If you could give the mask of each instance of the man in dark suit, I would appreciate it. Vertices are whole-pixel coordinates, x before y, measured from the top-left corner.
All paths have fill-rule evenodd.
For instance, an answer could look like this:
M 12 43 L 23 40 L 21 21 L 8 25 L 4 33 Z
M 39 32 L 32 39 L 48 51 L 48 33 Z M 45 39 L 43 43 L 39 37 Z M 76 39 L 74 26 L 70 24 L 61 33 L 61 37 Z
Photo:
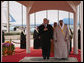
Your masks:
M 45 18 L 44 17 L 43 23 L 44 24 L 42 24 L 38 27 L 39 31 L 40 38 L 41 42 L 42 53 L 43 59 L 47 59 L 45 58 L 49 59 L 50 55 L 50 50 L 51 42 L 53 38 L 53 29 L 51 25 L 49 23 L 48 25 L 48 20 Z

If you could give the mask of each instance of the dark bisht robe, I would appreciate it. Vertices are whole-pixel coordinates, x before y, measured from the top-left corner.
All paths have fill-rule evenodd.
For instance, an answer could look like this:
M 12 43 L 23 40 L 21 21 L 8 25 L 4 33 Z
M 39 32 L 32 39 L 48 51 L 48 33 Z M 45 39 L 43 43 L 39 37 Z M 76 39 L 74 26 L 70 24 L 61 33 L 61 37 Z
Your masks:
M 72 43 L 73 33 L 71 29 L 70 30 L 70 53 L 72 50 Z
M 78 33 L 78 49 L 81 49 L 81 39 L 80 41 L 81 37 L 81 32 L 79 28 Z
M 20 44 L 20 48 L 22 49 L 26 49 L 26 35 L 23 34 L 23 32 L 21 32 Z
M 5 39 L 4 35 L 4 31 L 2 31 L 2 43 L 4 43 Z
M 33 46 L 34 44 L 34 49 L 39 49 L 40 47 L 40 43 L 39 34 L 40 33 L 35 30 L 34 31 L 34 32 L 33 36 L 34 40 Z

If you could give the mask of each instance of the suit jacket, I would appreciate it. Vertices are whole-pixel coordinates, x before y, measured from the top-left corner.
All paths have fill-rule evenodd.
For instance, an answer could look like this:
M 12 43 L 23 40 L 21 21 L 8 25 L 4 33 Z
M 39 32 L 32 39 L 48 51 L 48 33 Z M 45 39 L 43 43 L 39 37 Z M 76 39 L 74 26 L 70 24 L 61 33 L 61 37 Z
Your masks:
M 41 43 L 42 44 L 44 45 L 45 43 L 45 46 L 49 44 L 50 44 L 50 39 L 53 39 L 53 27 L 49 24 L 48 23 L 46 28 L 49 30 L 45 31 L 44 30 L 45 26 L 43 24 L 38 27 L 39 31 L 39 32 Z

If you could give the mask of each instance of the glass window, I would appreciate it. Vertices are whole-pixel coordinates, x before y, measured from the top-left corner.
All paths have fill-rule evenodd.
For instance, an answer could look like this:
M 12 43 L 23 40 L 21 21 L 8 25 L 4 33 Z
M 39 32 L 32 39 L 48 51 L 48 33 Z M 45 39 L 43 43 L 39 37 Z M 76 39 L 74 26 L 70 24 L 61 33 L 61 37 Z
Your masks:
M 73 31 L 74 20 L 73 16 L 74 18 L 74 14 L 72 13 L 70 13 L 70 25 L 71 23 L 70 27 L 72 30 Z
M 35 28 L 34 27 L 34 13 L 30 14 L 30 29 L 31 35 L 33 33 Z
M 7 24 L 8 16 L 7 12 L 8 14 L 7 9 L 7 5 L 8 1 L 4 1 L 4 3 L 3 1 L 1 7 L 2 5 L 2 22 L 1 20 L 2 24 L 2 29 L 3 31 L 7 31 Z
M 7 17 L 8 19 L 7 14 L 7 8 L 2 7 L 2 21 L 3 19 L 2 23 L 7 23 Z
M 4 1 L 3 3 L 2 1 L 2 7 L 7 8 L 8 1 Z
M 39 11 L 41 12 L 36 12 L 36 25 L 42 24 L 43 23 L 43 19 L 46 18 L 46 11 Z
M 57 10 L 48 10 L 48 15 L 49 23 L 52 24 L 55 22 L 58 22 L 58 15 Z
M 34 13 L 32 14 L 30 14 L 30 25 L 34 25 Z
M 23 25 L 26 25 L 26 8 L 27 7 L 23 6 Z
M 80 13 L 80 8 L 79 10 L 80 6 L 78 4 L 77 11 L 77 24 L 79 27 L 80 15 L 79 16 Z
M 21 6 L 21 4 L 17 2 L 13 1 L 10 1 L 9 10 L 10 15 L 11 15 L 15 20 L 15 24 L 21 25 L 23 23 L 21 22 L 22 20 L 21 17 L 22 19 L 22 14 L 21 9 L 22 11 Z M 13 23 L 14 23 L 14 22 L 10 22 Z
M 23 6 L 19 3 L 15 1 L 9 1 L 9 10 L 10 22 L 10 31 L 13 31 L 14 29 L 14 27 L 19 26 L 23 25 L 22 24 L 22 7 L 20 6 Z
M 68 22 L 68 12 L 67 11 L 63 11 L 59 10 L 59 20 L 64 20 L 62 21 L 66 20 L 66 25 Z

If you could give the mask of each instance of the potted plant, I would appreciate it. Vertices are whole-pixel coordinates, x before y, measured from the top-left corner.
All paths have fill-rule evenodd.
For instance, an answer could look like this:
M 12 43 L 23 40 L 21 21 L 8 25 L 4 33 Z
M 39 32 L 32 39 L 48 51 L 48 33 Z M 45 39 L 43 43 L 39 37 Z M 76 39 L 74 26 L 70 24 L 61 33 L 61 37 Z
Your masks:
M 3 56 L 12 55 L 14 52 L 15 47 L 13 43 L 10 42 L 12 41 L 6 41 L 6 42 L 2 44 L 2 52 Z

